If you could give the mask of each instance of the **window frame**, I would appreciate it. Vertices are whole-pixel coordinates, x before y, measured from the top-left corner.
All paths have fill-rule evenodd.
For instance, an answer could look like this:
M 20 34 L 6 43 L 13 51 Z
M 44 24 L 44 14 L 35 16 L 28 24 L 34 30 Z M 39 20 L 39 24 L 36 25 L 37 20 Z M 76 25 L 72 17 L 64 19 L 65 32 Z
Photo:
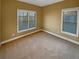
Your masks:
M 25 32 L 31 30 L 33 30 L 37 28 L 37 12 L 36 11 L 32 11 L 23 9 L 17 9 L 17 33 Z M 28 13 L 30 12 L 34 12 L 36 15 L 35 21 L 36 19 L 35 23 L 35 27 L 31 28 L 29 28 L 29 21 L 28 24 L 28 29 L 20 30 L 19 29 L 19 19 L 18 12 L 20 11 L 24 11 Z M 28 22 L 29 20 L 29 14 L 28 16 Z
M 77 37 L 79 36 L 79 7 L 75 7 L 77 8 L 72 8 L 62 9 L 61 16 L 61 33 L 67 34 L 70 35 Z M 63 18 L 64 14 L 63 16 L 63 12 L 67 12 L 68 11 L 77 11 L 77 23 L 76 34 L 71 33 L 64 31 L 63 30 L 63 20 L 64 22 Z

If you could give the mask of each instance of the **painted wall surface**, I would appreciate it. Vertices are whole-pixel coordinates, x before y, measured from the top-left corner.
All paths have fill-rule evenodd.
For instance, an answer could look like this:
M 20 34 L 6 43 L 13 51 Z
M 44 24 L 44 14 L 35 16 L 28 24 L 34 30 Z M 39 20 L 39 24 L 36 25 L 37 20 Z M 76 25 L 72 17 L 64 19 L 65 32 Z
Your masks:
M 2 2 L 2 7 L 1 5 L 2 9 L 1 7 L 2 11 L 2 16 L 1 14 L 2 18 L 1 16 L 2 20 L 2 41 L 3 41 L 13 38 L 12 34 L 13 36 L 15 33 L 15 37 L 18 36 L 29 33 L 30 32 L 35 31 L 35 30 L 44 28 L 46 30 L 50 31 L 54 33 L 56 33 L 60 35 L 64 35 L 66 34 L 61 34 L 60 30 L 61 28 L 61 10 L 65 8 L 78 7 L 79 7 L 79 0 L 66 0 L 62 2 L 56 3 L 42 8 L 37 6 L 31 5 L 26 3 L 15 1 L 17 0 L 2 0 L 1 4 Z M 17 33 L 17 9 L 21 9 L 32 10 L 37 11 L 37 29 L 28 31 L 21 33 Z M 65 36 L 69 38 L 70 37 L 72 36 L 67 35 L 69 36 Z M 79 39 L 78 37 L 77 39 Z
M 14 0 L 2 0 L 2 22 L 3 24 L 2 23 L 3 27 L 2 25 L 3 29 L 2 27 L 3 31 L 2 35 L 3 33 L 2 40 L 3 41 L 13 38 L 12 34 L 13 36 L 15 33 L 15 37 L 18 36 L 29 33 L 29 32 L 34 31 L 34 30 L 27 31 L 22 33 L 17 33 L 17 9 L 20 8 L 18 9 L 32 10 L 36 11 L 38 16 L 37 19 L 37 29 L 35 29 L 35 30 L 43 28 L 42 27 L 42 14 L 41 10 L 43 10 L 39 7 L 25 3 Z
M 1 35 L 2 37 L 1 32 L 2 32 L 1 29 L 1 0 L 0 1 L 0 42 L 1 40 Z
M 43 17 L 44 15 L 43 20 L 43 24 L 44 28 L 43 26 L 44 29 L 53 33 L 59 34 L 60 35 L 65 36 L 69 38 L 73 36 L 66 35 L 61 33 L 61 10 L 67 8 L 79 7 L 79 0 L 63 0 L 65 1 L 61 2 L 47 6 L 43 8 Z M 77 39 L 79 40 L 79 38 L 76 38 Z M 75 37 L 73 38 L 75 39 Z

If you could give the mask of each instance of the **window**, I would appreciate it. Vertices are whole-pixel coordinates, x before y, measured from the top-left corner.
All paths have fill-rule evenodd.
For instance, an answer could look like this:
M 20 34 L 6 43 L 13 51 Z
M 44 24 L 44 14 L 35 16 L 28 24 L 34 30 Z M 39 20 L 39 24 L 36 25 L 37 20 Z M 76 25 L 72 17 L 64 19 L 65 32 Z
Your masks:
M 62 27 L 61 28 L 63 29 L 61 29 L 63 33 L 70 34 L 71 35 L 78 36 L 78 22 L 79 18 L 78 20 L 79 15 L 78 12 L 79 12 L 77 8 L 76 9 L 74 8 L 69 8 L 71 9 L 66 9 L 62 11 L 62 24 L 61 22 Z
M 37 28 L 36 27 L 36 12 L 35 11 L 31 11 L 21 10 L 17 10 L 17 32 L 23 32 L 29 30 Z
M 28 15 L 30 16 L 28 16 L 29 20 L 29 28 L 32 28 L 37 26 L 35 25 L 36 23 L 35 24 L 36 20 L 35 21 L 36 17 L 36 13 L 34 12 L 33 12 L 30 11 Z

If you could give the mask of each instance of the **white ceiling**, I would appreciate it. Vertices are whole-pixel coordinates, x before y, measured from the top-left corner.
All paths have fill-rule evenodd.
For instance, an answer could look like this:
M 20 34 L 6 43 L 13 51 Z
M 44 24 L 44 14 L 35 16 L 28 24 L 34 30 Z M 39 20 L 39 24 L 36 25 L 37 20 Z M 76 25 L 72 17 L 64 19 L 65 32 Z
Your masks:
M 52 4 L 63 1 L 64 0 L 17 0 L 23 2 L 24 2 L 35 5 L 42 7 L 45 6 Z

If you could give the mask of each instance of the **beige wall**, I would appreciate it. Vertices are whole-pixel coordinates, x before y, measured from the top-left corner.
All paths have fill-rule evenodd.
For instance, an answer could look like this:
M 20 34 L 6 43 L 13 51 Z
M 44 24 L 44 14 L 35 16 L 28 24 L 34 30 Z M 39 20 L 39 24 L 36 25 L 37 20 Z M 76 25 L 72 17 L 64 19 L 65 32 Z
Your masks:
M 2 37 L 1 32 L 1 0 L 0 1 L 0 42 L 1 40 L 1 35 Z
M 60 35 L 65 35 L 60 33 L 60 30 L 61 26 L 60 28 L 61 20 L 61 11 L 63 8 L 78 7 L 79 7 L 79 1 L 77 0 L 66 0 L 63 2 L 61 2 L 47 6 L 43 8 L 41 8 L 37 6 L 32 5 L 25 3 L 19 2 L 15 0 L 2 0 L 1 4 L 2 2 L 2 9 L 1 7 L 2 11 L 2 41 L 8 40 L 8 39 L 12 38 L 12 34 L 15 34 L 15 37 L 21 35 L 28 33 L 32 31 L 34 31 L 34 30 L 28 31 L 21 33 L 17 33 L 17 29 L 16 31 L 17 27 L 17 8 L 21 9 L 32 10 L 37 11 L 37 16 L 38 14 L 37 19 L 38 19 L 37 21 L 38 25 L 37 23 L 37 29 L 35 30 L 39 29 L 44 28 L 46 30 L 56 33 Z M 79 39 L 78 37 L 77 39 Z
M 37 20 L 38 18 L 37 23 L 38 21 L 37 28 L 37 29 L 41 29 L 42 27 L 42 14 L 41 10 L 43 10 L 39 7 L 25 3 L 19 2 L 15 0 L 2 0 L 2 21 L 3 25 L 2 28 L 3 26 L 2 30 L 3 28 L 3 33 L 1 34 L 3 34 L 2 38 L 3 40 L 2 41 L 8 40 L 8 39 L 12 38 L 12 34 L 16 34 L 14 35 L 17 36 L 25 34 L 29 32 L 32 32 L 30 31 L 29 31 L 21 33 L 17 33 L 17 8 L 21 9 L 32 10 L 37 11 L 37 16 L 38 14 Z M 33 29 L 32 31 L 34 31 Z
M 71 38 L 71 36 L 66 36 L 68 35 L 63 34 L 60 32 L 61 26 L 61 10 L 65 8 L 79 7 L 79 0 L 65 0 L 65 1 L 58 3 L 47 6 L 43 8 L 43 17 L 44 15 L 43 22 L 43 27 L 44 29 L 54 33 L 56 33 L 60 35 L 65 36 L 69 38 Z M 79 41 L 79 38 L 75 38 L 74 36 L 74 39 L 78 39 Z

